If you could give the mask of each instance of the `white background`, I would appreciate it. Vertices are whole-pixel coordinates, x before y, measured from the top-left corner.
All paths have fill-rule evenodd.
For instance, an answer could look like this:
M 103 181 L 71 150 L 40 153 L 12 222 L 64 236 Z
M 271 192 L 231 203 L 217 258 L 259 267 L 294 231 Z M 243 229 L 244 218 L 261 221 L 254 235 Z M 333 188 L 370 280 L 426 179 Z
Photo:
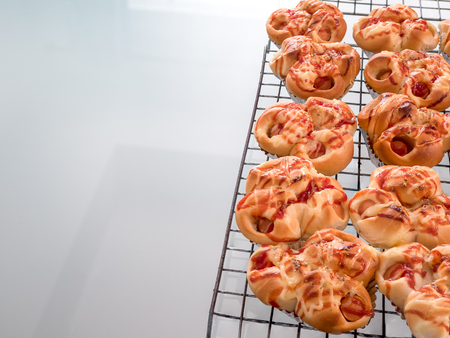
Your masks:
M 280 1 L 110 0 L 61 0 L 21 1 L 0 1 L 0 335 L 9 338 L 113 337 L 205 337 L 208 313 L 238 169 L 255 97 L 264 44 L 268 41 L 263 24 L 271 12 L 281 6 Z

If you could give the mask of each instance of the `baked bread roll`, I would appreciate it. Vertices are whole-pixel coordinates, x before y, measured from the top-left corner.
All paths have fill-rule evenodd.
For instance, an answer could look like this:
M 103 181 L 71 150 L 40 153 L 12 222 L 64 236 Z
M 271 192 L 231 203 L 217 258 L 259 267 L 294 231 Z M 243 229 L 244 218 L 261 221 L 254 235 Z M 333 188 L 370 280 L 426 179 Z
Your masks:
M 431 249 L 440 244 L 450 243 L 450 200 L 442 191 L 438 174 L 431 168 L 420 166 L 407 167 L 393 166 L 384 166 L 374 170 L 371 175 L 369 187 L 356 193 L 349 203 L 349 209 L 351 220 L 357 231 L 369 244 L 382 248 L 388 248 L 412 242 L 418 242 Z
M 251 169 L 247 177 L 246 184 L 246 195 L 253 191 L 270 188 L 285 189 L 293 184 L 302 180 L 305 182 L 309 182 L 316 173 L 313 164 L 309 161 L 304 160 L 288 156 L 286 157 L 269 161 Z
M 449 37 L 450 27 L 450 19 L 445 19 L 447 20 L 441 21 L 438 25 L 438 26 L 440 33 L 440 40 L 439 49 L 441 53 L 448 63 L 450 55 L 450 41 Z
M 359 235 L 372 245 L 376 247 L 386 248 L 414 241 L 415 237 L 414 228 L 410 217 L 405 209 L 394 195 L 380 189 L 370 187 L 356 193 L 349 204 L 349 210 L 353 224 Z
M 415 228 L 417 232 L 415 241 L 422 243 L 429 248 L 433 248 L 440 244 L 447 243 L 450 236 L 450 224 L 449 220 L 450 216 L 448 207 L 450 200 L 447 196 L 443 196 L 440 198 L 448 200 L 446 204 L 441 204 L 434 198 L 430 204 L 425 204 L 413 211 L 411 214 L 415 224 Z
M 405 301 L 405 317 L 413 335 L 417 338 L 427 338 L 431 337 L 440 338 L 444 338 L 449 337 L 450 317 L 450 279 L 446 278 L 442 278 L 430 284 L 425 285 L 418 290 L 411 293 Z
M 375 9 L 366 17 L 360 18 L 353 26 L 353 37 L 356 43 L 364 50 L 373 53 L 379 53 L 383 51 L 400 52 L 401 50 L 408 49 L 424 52 L 434 49 L 439 44 L 439 36 L 438 31 L 435 26 L 425 20 L 419 19 L 417 13 L 411 8 L 405 5 L 399 4 Z
M 288 244 L 280 243 L 278 246 L 264 245 L 256 250 L 252 255 L 248 264 L 247 275 L 248 282 L 251 289 L 257 298 L 265 304 L 291 312 L 294 311 L 298 301 L 295 289 L 298 284 L 303 280 L 302 274 L 298 272 L 299 265 L 295 258 L 296 251 L 289 249 Z
M 419 107 L 425 107 L 439 111 L 444 110 L 450 106 L 450 66 L 440 54 L 428 54 L 407 49 L 398 53 L 385 51 L 374 55 L 368 62 L 364 70 L 364 74 L 366 82 L 370 89 L 379 94 L 386 93 L 391 93 L 406 94 Z
M 353 136 L 347 132 L 342 133 L 335 130 L 321 130 L 317 131 L 314 131 L 295 144 L 290 153 L 293 156 L 304 158 L 311 160 L 318 172 L 328 176 L 332 176 L 344 170 L 352 160 L 354 148 L 353 140 Z
M 254 134 L 262 150 L 271 154 L 275 154 L 279 156 L 285 156 L 289 155 L 295 143 L 296 143 L 304 137 L 308 135 L 315 129 L 310 117 L 300 104 L 288 102 L 280 102 L 269 106 L 258 119 L 255 125 L 255 129 Z
M 321 97 L 329 99 L 336 99 L 342 97 L 353 85 L 354 80 L 360 69 L 360 56 L 352 47 L 344 43 L 320 43 L 314 42 L 311 38 L 303 36 L 296 36 L 284 40 L 280 50 L 274 54 L 269 63 L 270 67 L 276 76 L 286 82 L 286 87 L 293 100 L 299 102 L 310 97 Z
M 378 251 L 360 239 L 353 235 L 334 229 L 326 229 L 318 231 L 306 241 L 297 258 L 308 262 L 310 269 L 315 270 L 323 266 L 327 266 L 339 275 L 346 275 L 362 283 L 364 287 L 368 286 L 373 277 L 378 265 Z
M 406 299 L 410 293 L 433 281 L 433 277 L 431 267 L 425 263 L 429 256 L 430 251 L 422 245 L 418 243 L 410 243 L 395 247 L 381 253 L 379 257 L 379 267 L 375 273 L 375 277 L 379 291 L 383 294 L 397 307 L 397 311 L 404 314 L 404 304 Z
M 379 255 L 379 266 L 376 272 L 375 276 L 379 291 L 383 294 L 396 306 L 396 310 L 402 314 L 415 337 L 447 337 L 449 333 L 450 303 L 449 283 L 450 279 L 449 270 L 450 244 L 441 245 L 430 251 L 419 243 L 412 243 L 389 249 Z
M 380 160 L 387 165 L 395 165 L 410 166 L 417 165 L 433 167 L 441 162 L 445 152 L 450 149 L 450 136 L 448 120 L 450 116 L 427 108 L 419 108 L 408 96 L 401 94 L 384 93 L 368 103 L 361 111 L 358 116 L 359 125 L 367 134 L 367 141 L 369 146 Z
M 309 237 L 315 232 L 324 228 L 331 228 L 344 229 L 349 219 L 348 210 L 348 199 L 340 184 L 333 178 L 323 176 L 316 171 L 308 160 L 289 156 L 270 161 L 251 170 L 248 176 L 247 193 L 237 204 L 235 214 L 236 222 L 243 235 L 253 242 L 260 244 L 293 243 Z
M 288 9 L 284 8 L 277 10 L 271 14 L 266 23 L 266 29 L 270 39 L 277 45 L 281 45 L 284 40 L 289 37 L 303 35 L 307 36 L 318 42 L 340 42 L 343 38 L 347 30 L 347 26 L 342 13 L 335 5 L 322 2 L 318 0 L 303 0 L 293 9 Z
M 348 105 L 340 101 L 320 98 L 309 98 L 304 104 L 281 102 L 269 106 L 256 121 L 254 134 L 262 150 L 280 157 L 290 155 L 305 158 L 311 161 L 318 172 L 328 176 L 334 175 L 340 172 L 350 163 L 353 156 L 353 135 L 357 128 L 356 118 Z
M 432 249 L 429 256 L 427 262 L 430 266 L 433 272 L 433 279 L 435 280 L 446 277 L 450 279 L 450 245 L 440 245 Z
M 362 284 L 351 278 L 346 278 L 334 273 L 327 271 L 327 269 L 322 267 L 309 273 L 302 283 L 298 285 L 296 291 L 299 301 L 295 313 L 304 322 L 324 332 L 336 334 L 353 330 L 366 326 L 374 314 L 370 295 Z
M 247 271 L 247 278 L 249 286 L 257 298 L 265 304 L 293 313 L 307 324 L 325 332 L 338 334 L 363 327 L 367 324 L 373 315 L 374 291 L 368 292 L 367 288 L 378 265 L 378 258 L 377 251 L 358 238 L 335 229 L 324 229 L 314 234 L 301 250 L 292 250 L 285 244 L 280 244 L 276 246 L 266 245 L 259 248 L 252 254 Z M 320 257 L 325 260 L 319 265 Z

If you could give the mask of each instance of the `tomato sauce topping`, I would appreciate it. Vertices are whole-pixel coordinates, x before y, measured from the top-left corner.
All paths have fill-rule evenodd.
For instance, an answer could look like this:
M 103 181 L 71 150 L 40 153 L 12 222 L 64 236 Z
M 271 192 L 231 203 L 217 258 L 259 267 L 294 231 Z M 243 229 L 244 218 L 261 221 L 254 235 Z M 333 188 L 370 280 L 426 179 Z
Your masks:
M 257 255 L 254 255 L 251 260 L 253 264 L 252 271 L 255 270 L 261 270 L 270 267 L 274 266 L 274 265 L 269 259 L 267 254 L 267 250 L 266 250 L 264 251 L 263 251 Z

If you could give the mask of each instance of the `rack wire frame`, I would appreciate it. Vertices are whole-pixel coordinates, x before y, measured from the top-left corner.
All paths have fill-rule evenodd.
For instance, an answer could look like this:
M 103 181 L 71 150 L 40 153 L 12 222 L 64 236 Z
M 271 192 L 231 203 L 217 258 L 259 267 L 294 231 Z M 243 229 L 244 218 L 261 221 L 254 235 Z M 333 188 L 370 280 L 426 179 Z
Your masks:
M 264 48 L 256 96 L 240 165 L 226 229 L 225 236 L 210 308 L 206 334 L 207 338 L 214 337 L 298 337 L 315 338 L 336 336 L 321 332 L 274 308 L 264 305 L 254 296 L 247 283 L 246 272 L 248 261 L 257 246 L 246 239 L 240 232 L 234 220 L 234 212 L 237 201 L 244 197 L 246 178 L 250 169 L 271 159 L 260 148 L 253 134 L 254 125 L 262 112 L 271 104 L 281 101 L 291 101 L 288 93 L 282 82 L 275 77 L 267 63 L 278 49 L 270 40 Z M 406 323 L 395 310 L 394 306 L 381 294 L 377 290 L 377 299 L 373 317 L 367 327 L 339 335 L 339 337 L 395 338 L 413 337 Z M 349 199 L 358 191 L 368 186 L 370 175 L 375 168 L 370 159 L 368 150 L 359 127 L 354 136 L 354 156 L 349 166 L 335 177 L 341 184 Z M 363 68 L 369 59 L 347 34 L 343 41 L 355 48 L 361 56 L 361 69 L 351 90 L 342 98 L 350 107 L 356 115 L 372 99 L 364 83 Z M 450 17 L 450 0 L 412 0 L 405 3 L 417 12 L 419 16 L 437 26 L 438 22 Z M 360 17 L 368 15 L 372 9 L 399 3 L 391 0 L 351 1 L 337 0 L 327 1 L 337 5 L 344 14 L 350 32 L 352 27 L 348 19 L 356 20 Z M 448 153 L 438 166 L 432 168 L 439 173 L 443 190 L 450 195 L 450 161 Z M 350 221 L 345 231 L 358 236 Z

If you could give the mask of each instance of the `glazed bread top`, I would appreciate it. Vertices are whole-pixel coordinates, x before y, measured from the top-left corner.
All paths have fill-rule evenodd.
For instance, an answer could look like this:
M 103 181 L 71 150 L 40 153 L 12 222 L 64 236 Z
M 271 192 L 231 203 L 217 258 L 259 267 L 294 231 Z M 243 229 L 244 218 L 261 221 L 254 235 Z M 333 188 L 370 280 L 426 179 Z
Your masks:
M 379 287 L 379 291 L 383 294 L 397 307 L 397 311 L 403 314 L 408 312 L 407 300 L 410 295 L 424 286 L 429 285 L 443 278 L 450 278 L 449 268 L 450 262 L 450 245 L 446 244 L 440 245 L 431 250 L 418 243 L 410 243 L 386 250 L 379 255 L 379 266 L 375 274 L 376 281 Z
M 290 155 L 305 158 L 312 161 L 317 171 L 328 176 L 335 175 L 344 169 L 351 161 L 353 154 L 353 136 L 357 127 L 356 118 L 348 105 L 341 101 L 310 97 L 305 104 L 289 102 L 279 102 L 268 106 L 257 120 L 254 132 L 256 138 L 262 150 L 266 152 L 280 157 Z
M 369 187 L 356 193 L 349 203 L 349 211 L 352 222 L 360 236 L 366 240 L 371 245 L 382 248 L 388 248 L 413 242 L 417 242 L 430 249 L 442 244 L 450 243 L 450 198 L 442 190 L 438 173 L 430 168 L 422 166 L 405 167 L 399 166 L 384 166 L 376 169 L 372 172 Z
M 418 108 L 414 101 L 404 94 L 385 93 L 380 95 L 365 106 L 358 115 L 358 121 L 361 128 L 367 133 L 368 143 L 377 156 L 384 164 L 409 166 L 418 165 L 433 167 L 441 162 L 445 152 L 450 149 L 450 115 L 440 113 L 434 110 L 426 108 Z
M 399 4 L 390 6 L 374 9 L 369 15 L 358 20 L 353 27 L 353 37 L 358 46 L 367 51 L 374 53 L 385 51 L 399 52 L 405 49 L 409 49 L 417 51 L 428 51 L 434 49 L 439 42 L 439 35 L 435 26 L 425 20 L 419 19 L 417 13 L 411 8 L 405 5 Z
M 258 248 L 251 256 L 247 271 L 247 278 L 250 287 L 258 299 L 266 304 L 294 313 L 306 323 L 320 330 L 331 333 L 341 333 L 365 326 L 373 315 L 372 300 L 370 295 L 366 289 L 372 279 L 378 264 L 378 252 L 353 235 L 347 234 L 335 229 L 325 229 L 315 233 L 300 250 L 292 250 L 285 244 L 274 246 L 268 245 Z
M 450 278 L 445 277 L 425 285 L 419 289 L 410 293 L 405 302 L 405 318 L 412 333 L 417 338 L 440 337 L 448 337 L 450 333 L 449 331 L 450 323 Z
M 316 0 L 303 0 L 293 9 L 282 8 L 277 10 L 271 14 L 266 23 L 266 29 L 270 39 L 276 44 L 281 45 L 284 40 L 289 37 L 302 35 L 307 36 L 318 42 L 340 42 L 343 38 L 347 30 L 347 26 L 342 13 L 335 5 L 326 3 Z
M 408 95 L 418 107 L 425 107 L 439 111 L 442 111 L 450 106 L 450 66 L 440 54 L 430 54 L 408 50 L 404 50 L 399 53 L 384 51 L 371 57 L 364 70 L 365 80 L 370 87 L 379 94 L 384 93 L 396 93 Z
M 345 229 L 349 218 L 348 211 L 348 199 L 340 184 L 333 178 L 318 174 L 309 160 L 291 156 L 287 156 L 279 159 L 272 160 L 252 169 L 248 176 L 246 189 L 247 193 L 237 204 L 235 214 L 236 222 L 243 235 L 251 241 L 260 244 L 294 243 L 308 238 L 315 232 L 324 228 L 330 228 Z
M 349 45 L 344 43 L 320 43 L 314 42 L 311 38 L 303 36 L 299 36 L 289 38 L 284 41 L 280 50 L 274 54 L 269 63 L 270 67 L 276 76 L 286 81 L 286 87 L 289 92 L 295 96 L 305 100 L 312 96 L 330 99 L 337 99 L 344 95 L 351 87 L 360 69 L 360 57 L 356 50 Z

